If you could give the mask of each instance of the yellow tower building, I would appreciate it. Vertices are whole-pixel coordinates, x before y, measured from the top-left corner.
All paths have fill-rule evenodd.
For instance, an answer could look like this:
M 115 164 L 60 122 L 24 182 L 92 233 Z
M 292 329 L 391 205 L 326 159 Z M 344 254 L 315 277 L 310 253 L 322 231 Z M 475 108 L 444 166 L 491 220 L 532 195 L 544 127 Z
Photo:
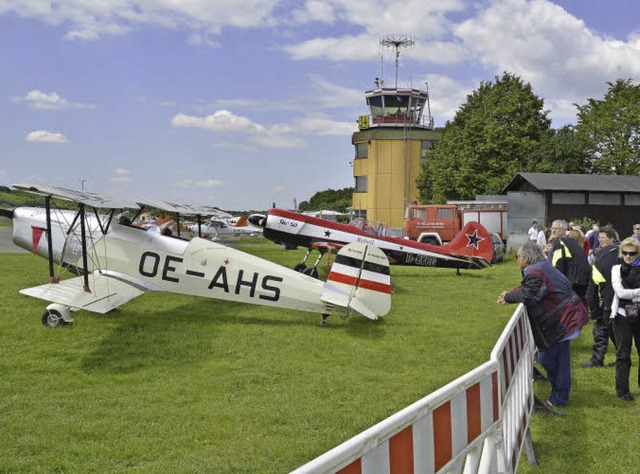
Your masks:
M 384 88 L 381 80 L 376 79 L 376 88 L 365 93 L 369 114 L 359 117 L 359 131 L 353 134 L 352 141 L 355 147 L 355 158 L 353 162 L 353 173 L 355 181 L 355 191 L 353 195 L 353 206 L 354 214 L 375 221 L 383 222 L 390 227 L 402 227 L 405 206 L 420 197 L 416 182 L 421 170 L 422 160 L 427 150 L 431 149 L 440 136 L 433 126 L 433 120 L 429 113 L 429 101 L 428 92 L 416 89 Z

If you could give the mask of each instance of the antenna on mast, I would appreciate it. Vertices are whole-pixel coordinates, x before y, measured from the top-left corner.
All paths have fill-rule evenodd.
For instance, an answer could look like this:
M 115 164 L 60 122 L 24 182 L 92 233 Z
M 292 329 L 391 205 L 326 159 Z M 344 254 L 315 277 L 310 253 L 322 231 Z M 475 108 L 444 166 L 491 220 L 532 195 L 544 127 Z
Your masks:
M 397 38 L 394 36 L 380 39 L 380 45 L 383 46 L 393 48 L 395 49 L 395 87 L 397 90 L 398 84 L 398 72 L 399 64 L 400 48 L 405 47 L 414 46 L 416 42 L 412 39 L 407 37 L 401 38 Z

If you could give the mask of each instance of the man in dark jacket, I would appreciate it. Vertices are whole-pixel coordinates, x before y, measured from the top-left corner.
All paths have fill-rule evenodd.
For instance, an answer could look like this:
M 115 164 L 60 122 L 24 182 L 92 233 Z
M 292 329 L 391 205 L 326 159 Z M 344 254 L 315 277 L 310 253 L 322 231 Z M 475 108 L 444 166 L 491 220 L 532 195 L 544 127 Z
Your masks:
M 591 275 L 591 268 L 589 264 L 588 259 L 581 244 L 567 234 L 568 230 L 568 224 L 563 220 L 554 220 L 551 227 L 552 245 L 547 257 L 550 263 L 567 277 L 571 284 L 573 289 L 586 305 L 586 293 L 589 283 Z
M 535 343 L 538 349 L 538 360 L 545 369 L 552 388 L 548 401 L 551 406 L 562 407 L 567 405 L 571 386 L 570 359 L 570 341 L 579 335 L 582 327 L 589 321 L 586 308 L 578 296 L 572 289 L 570 281 L 547 261 L 541 248 L 536 243 L 528 241 L 517 252 L 519 266 L 523 273 L 521 285 L 510 291 L 502 292 L 498 299 L 498 304 L 523 303 L 526 307 Z
M 581 363 L 581 367 L 603 367 L 605 355 L 607 351 L 610 336 L 613 342 L 613 333 L 610 329 L 610 321 L 611 305 L 614 293 L 611 281 L 611 270 L 613 266 L 619 263 L 618 246 L 615 240 L 617 233 L 611 226 L 604 226 L 599 232 L 598 238 L 599 244 L 592 269 L 592 278 L 587 289 L 587 297 L 591 317 L 594 321 L 593 332 L 594 343 L 590 359 Z

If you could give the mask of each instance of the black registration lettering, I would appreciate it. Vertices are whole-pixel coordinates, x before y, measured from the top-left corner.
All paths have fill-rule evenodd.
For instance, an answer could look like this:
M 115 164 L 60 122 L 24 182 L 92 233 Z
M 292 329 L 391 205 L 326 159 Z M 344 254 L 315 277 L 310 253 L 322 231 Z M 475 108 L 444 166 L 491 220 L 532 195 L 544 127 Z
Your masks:
M 243 280 L 244 270 L 240 270 L 238 274 L 238 278 L 236 282 L 235 294 L 237 295 L 240 294 L 240 290 L 242 286 L 250 287 L 250 297 L 254 297 L 256 289 L 257 281 L 258 277 L 258 273 L 254 272 L 252 280 L 250 281 Z
M 160 259 L 159 255 L 153 252 L 144 252 L 141 257 L 139 267 L 139 272 L 144 276 L 152 278 L 156 276 L 158 271 Z M 147 262 L 148 258 L 152 261 Z
M 280 288 L 276 286 L 270 286 L 268 282 L 282 282 L 284 278 L 267 275 L 262 279 L 261 286 L 263 290 L 273 293 L 271 294 L 261 294 L 258 298 L 270 301 L 278 301 L 280 296 Z
M 163 268 L 162 277 L 163 280 L 178 283 L 179 279 L 175 277 L 169 276 L 169 272 L 176 272 L 176 268 L 169 264 L 173 262 L 180 263 L 184 260 L 181 258 L 168 255 L 165 260 Z
M 222 266 L 218 270 L 208 287 L 209 289 L 218 288 L 222 288 L 227 294 L 229 291 L 228 282 L 226 270 L 226 267 Z

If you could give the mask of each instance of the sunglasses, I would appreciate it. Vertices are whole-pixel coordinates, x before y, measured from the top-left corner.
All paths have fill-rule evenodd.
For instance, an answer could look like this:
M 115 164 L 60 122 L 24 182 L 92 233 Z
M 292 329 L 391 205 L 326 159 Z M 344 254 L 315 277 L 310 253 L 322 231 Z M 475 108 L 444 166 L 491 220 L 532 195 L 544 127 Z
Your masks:
M 638 252 L 636 251 L 626 251 L 622 250 L 621 253 L 624 256 L 637 256 L 638 254 Z

